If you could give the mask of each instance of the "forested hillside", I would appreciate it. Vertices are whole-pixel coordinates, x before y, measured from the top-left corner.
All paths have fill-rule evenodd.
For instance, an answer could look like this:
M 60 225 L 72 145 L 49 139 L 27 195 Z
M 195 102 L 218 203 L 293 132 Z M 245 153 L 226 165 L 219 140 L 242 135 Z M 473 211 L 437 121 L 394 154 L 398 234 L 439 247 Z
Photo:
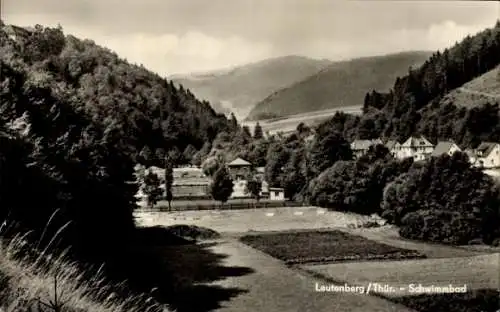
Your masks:
M 495 68 L 500 62 L 500 21 L 494 27 L 481 32 L 473 36 L 467 36 L 464 40 L 441 52 L 436 52 L 419 68 L 411 69 L 407 75 L 397 78 L 393 88 L 387 93 L 375 91 L 366 94 L 364 102 L 364 114 L 360 117 L 339 114 L 321 125 L 320 129 L 334 128 L 342 132 L 345 137 L 366 139 L 379 137 L 390 139 L 404 140 L 412 134 L 423 134 L 432 141 L 453 139 L 458 145 L 475 147 L 481 141 L 500 141 L 500 125 L 499 108 L 494 100 L 482 106 L 470 108 L 458 107 L 448 100 L 442 101 L 446 94 L 452 90 Z
M 366 92 L 373 89 L 384 91 L 388 91 L 397 77 L 404 74 L 410 66 L 419 66 L 430 56 L 431 52 L 417 52 L 413 51 L 387 55 L 362 58 L 334 63 L 319 72 L 296 83 L 271 94 L 265 99 L 256 105 L 249 115 L 250 120 L 265 119 L 269 117 L 278 117 L 346 106 L 361 106 Z
M 2 142 L 0 146 L 0 220 L 19 221 L 23 228 L 33 231 L 31 237 L 38 239 L 52 214 L 54 214 L 43 238 L 50 239 L 57 230 L 63 227 L 59 236 L 80 255 L 116 255 L 126 240 L 133 227 L 132 210 L 135 204 L 136 187 L 133 183 L 133 164 L 138 160 L 161 165 L 167 151 L 195 153 L 205 142 L 210 142 L 222 131 L 231 133 L 234 126 L 223 116 L 216 114 L 206 102 L 200 102 L 188 90 L 175 88 L 173 84 L 140 66 L 131 65 L 112 52 L 91 42 L 64 35 L 62 30 L 37 26 L 32 30 L 2 25 L 0 32 L 0 129 Z M 180 155 L 176 161 L 183 161 Z
M 320 71 L 327 66 L 331 64 L 331 61 L 325 60 L 317 60 L 299 56 L 292 55 L 264 60 L 262 61 L 241 66 L 228 71 L 219 73 L 180 77 L 173 78 L 174 82 L 178 83 L 190 88 L 196 95 L 196 96 L 209 101 L 217 109 L 224 111 L 232 111 L 240 118 L 245 118 L 252 108 L 258 103 L 274 92 L 286 87 Z

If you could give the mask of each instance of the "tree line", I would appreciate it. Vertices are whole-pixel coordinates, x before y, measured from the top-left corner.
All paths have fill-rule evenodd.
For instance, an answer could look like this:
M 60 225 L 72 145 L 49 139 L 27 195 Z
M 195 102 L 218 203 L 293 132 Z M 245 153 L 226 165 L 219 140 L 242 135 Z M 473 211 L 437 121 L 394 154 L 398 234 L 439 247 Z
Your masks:
M 392 89 L 386 93 L 373 90 L 367 93 L 365 97 L 362 116 L 355 116 L 344 114 L 338 114 L 323 124 L 319 128 L 329 128 L 333 127 L 349 140 L 379 138 L 402 141 L 411 135 L 423 135 L 433 142 L 441 140 L 452 140 L 459 145 L 475 147 L 482 141 L 500 141 L 500 122 L 498 101 L 476 107 L 458 107 L 451 101 L 442 102 L 443 98 L 448 92 L 500 65 L 500 21 L 493 27 L 485 30 L 473 36 L 468 36 L 450 48 L 435 52 L 420 68 L 410 68 L 406 76 L 397 78 Z
M 135 206 L 137 187 L 134 183 L 134 165 L 139 162 L 164 167 L 166 156 L 170 156 L 174 164 L 184 162 L 213 141 L 222 132 L 230 134 L 236 130 L 233 123 L 224 116 L 215 113 L 207 102 L 198 101 L 189 90 L 179 87 L 138 65 L 132 65 L 115 54 L 89 40 L 81 40 L 63 33 L 63 29 L 37 26 L 30 30 L 10 27 L 1 22 L 0 27 L 0 153 L 0 219 L 19 224 L 20 229 L 29 230 L 34 240 L 43 237 L 49 240 L 58 232 L 61 247 L 71 246 L 71 250 L 77 258 L 100 261 L 115 256 L 125 249 L 134 230 L 132 212 Z
M 234 132 L 232 136 L 221 134 L 214 142 L 218 145 L 210 152 L 215 154 L 239 156 L 259 165 L 265 165 L 265 178 L 270 185 L 284 188 L 286 197 L 333 209 L 367 214 L 378 213 L 400 227 L 400 234 L 405 237 L 458 244 L 477 239 L 490 243 L 499 236 L 500 220 L 498 185 L 492 179 L 470 165 L 466 155 L 459 153 L 452 156 L 435 157 L 424 163 L 414 163 L 409 159 L 400 161 L 393 158 L 384 146 L 372 147 L 369 153 L 359 159 L 354 159 L 349 143 L 355 139 L 370 139 L 381 138 L 385 141 L 393 139 L 401 141 L 412 135 L 424 135 L 436 144 L 440 140 L 452 140 L 463 147 L 475 148 L 482 141 L 500 141 L 500 118 L 498 102 L 475 107 L 457 107 L 453 103 L 440 101 L 449 91 L 498 66 L 500 62 L 500 20 L 494 27 L 466 38 L 449 49 L 434 54 L 420 68 L 410 69 L 408 75 L 397 79 L 393 89 L 387 93 L 372 91 L 366 94 L 362 116 L 338 113 L 329 120 L 311 129 L 301 123 L 290 136 L 275 135 L 256 140 L 244 132 Z M 315 138 L 309 139 L 312 131 Z

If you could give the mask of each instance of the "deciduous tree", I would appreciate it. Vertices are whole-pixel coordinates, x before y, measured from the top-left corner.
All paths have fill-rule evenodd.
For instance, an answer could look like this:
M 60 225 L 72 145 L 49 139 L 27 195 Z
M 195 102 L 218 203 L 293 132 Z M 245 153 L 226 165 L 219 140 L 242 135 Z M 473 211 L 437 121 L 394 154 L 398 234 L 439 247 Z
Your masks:
M 214 174 L 212 183 L 210 187 L 210 193 L 213 199 L 221 202 L 221 207 L 228 200 L 231 195 L 233 191 L 233 181 L 228 171 L 225 166 L 221 166 Z

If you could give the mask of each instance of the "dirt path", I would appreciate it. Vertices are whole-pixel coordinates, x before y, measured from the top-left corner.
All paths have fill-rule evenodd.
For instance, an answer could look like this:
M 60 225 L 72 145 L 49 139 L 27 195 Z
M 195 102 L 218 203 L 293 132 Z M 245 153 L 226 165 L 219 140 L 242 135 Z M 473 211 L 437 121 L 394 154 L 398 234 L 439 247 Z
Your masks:
M 459 87 L 459 91 L 462 92 L 471 94 L 476 95 L 487 97 L 495 99 L 500 99 L 500 95 L 486 93 L 484 92 L 476 91 L 461 87 L 460 89 Z
M 227 238 L 211 248 L 214 253 L 230 255 L 224 261 L 226 266 L 239 266 L 252 268 L 255 272 L 244 276 L 230 277 L 211 284 L 226 287 L 237 287 L 249 291 L 223 303 L 222 307 L 215 311 L 224 312 L 253 312 L 257 311 L 276 312 L 340 312 L 344 311 L 375 312 L 408 312 L 412 310 L 383 299 L 367 295 L 352 293 L 345 293 L 319 292 L 315 291 L 315 283 L 324 284 L 321 280 L 317 280 L 285 266 L 282 262 L 243 244 L 232 238 Z

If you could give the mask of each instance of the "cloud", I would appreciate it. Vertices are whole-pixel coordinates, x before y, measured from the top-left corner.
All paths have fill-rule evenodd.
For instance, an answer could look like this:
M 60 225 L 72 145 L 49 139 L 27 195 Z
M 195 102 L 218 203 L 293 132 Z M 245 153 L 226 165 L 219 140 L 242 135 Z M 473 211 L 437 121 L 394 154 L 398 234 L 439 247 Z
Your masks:
M 460 41 L 468 35 L 472 35 L 494 25 L 490 24 L 462 25 L 450 20 L 447 20 L 442 22 L 431 24 L 428 28 L 412 29 L 404 28 L 395 30 L 391 30 L 373 35 L 368 37 L 353 38 L 349 40 L 343 39 L 334 39 L 327 38 L 318 40 L 314 40 L 304 45 L 300 48 L 298 53 L 318 58 L 327 58 L 335 60 L 365 56 L 385 54 L 404 51 L 419 50 L 434 51 L 453 46 L 455 42 Z
M 237 35 L 222 37 L 210 36 L 199 31 L 188 31 L 182 34 L 166 33 L 159 34 L 143 32 L 133 32 L 117 34 L 109 34 L 99 25 L 71 23 L 62 18 L 58 19 L 42 14 L 19 14 L 10 16 L 5 22 L 23 26 L 32 26 L 35 22 L 46 26 L 55 27 L 60 21 L 66 34 L 70 34 L 82 39 L 89 39 L 116 52 L 120 57 L 125 58 L 130 62 L 140 64 L 164 76 L 168 76 L 172 74 L 214 70 L 243 64 L 275 56 L 272 44 L 264 42 L 254 42 Z
M 234 66 L 272 56 L 273 49 L 270 44 L 248 41 L 236 36 L 221 38 L 212 37 L 200 32 L 188 32 L 180 36 L 173 34 L 154 35 L 143 33 L 108 37 L 96 35 L 92 37 L 96 43 L 105 45 L 130 61 L 140 63 L 149 68 L 154 70 L 163 75 L 170 75 L 175 73 L 213 70 L 225 67 Z
M 275 7 L 262 18 L 257 6 L 250 11 L 251 0 L 245 9 L 226 14 L 227 21 L 215 14 L 200 12 L 201 8 L 189 14 L 171 13 L 160 20 L 171 23 L 164 25 L 154 18 L 159 10 L 149 11 L 141 21 L 127 19 L 124 14 L 132 9 L 100 10 L 89 5 L 88 11 L 97 14 L 86 14 L 85 18 L 75 19 L 67 11 L 74 7 L 67 5 L 61 14 L 35 13 L 24 13 L 27 9 L 7 14 L 4 18 L 5 22 L 25 26 L 37 23 L 54 27 L 59 21 L 67 34 L 72 34 L 80 38 L 88 38 L 115 51 L 119 55 L 134 63 L 139 63 L 162 75 L 213 70 L 230 67 L 281 55 L 298 55 L 335 60 L 413 50 L 438 50 L 451 46 L 465 37 L 492 26 L 497 15 L 491 13 L 492 4 L 486 14 L 486 5 L 477 8 L 468 2 L 451 4 L 439 3 L 448 10 L 434 10 L 428 5 L 398 6 L 391 2 L 355 2 L 339 11 L 303 5 L 296 8 Z M 483 20 L 466 18 L 461 16 L 467 12 L 481 13 Z M 199 14 L 206 19 L 193 22 L 192 14 Z M 394 11 L 386 10 L 384 6 L 392 6 Z M 431 18 L 425 12 L 436 15 Z M 108 13 L 117 15 L 112 19 Z M 119 11 L 123 16 L 117 17 Z M 459 13 L 450 14 L 454 10 Z

